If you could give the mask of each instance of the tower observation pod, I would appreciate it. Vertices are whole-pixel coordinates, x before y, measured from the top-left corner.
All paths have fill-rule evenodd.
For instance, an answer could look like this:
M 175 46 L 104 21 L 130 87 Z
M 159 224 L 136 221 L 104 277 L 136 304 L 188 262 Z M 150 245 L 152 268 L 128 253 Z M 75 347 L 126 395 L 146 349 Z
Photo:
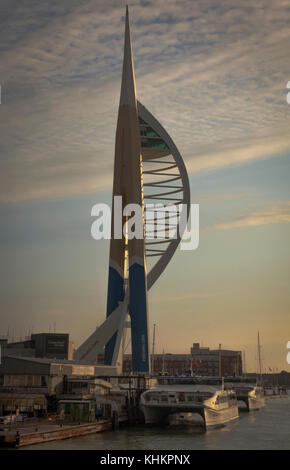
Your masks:
M 134 373 L 150 374 L 148 314 L 147 292 L 157 280 L 168 264 L 180 242 L 183 230 L 180 229 L 181 213 L 179 218 L 173 209 L 182 204 L 183 215 L 186 221 L 189 213 L 190 193 L 188 177 L 184 163 L 174 143 L 166 131 L 147 109 L 137 100 L 129 20 L 128 6 L 126 10 L 123 68 L 120 99 L 116 133 L 110 249 L 106 319 L 75 352 L 75 358 L 81 361 L 95 362 L 98 355 L 105 351 L 104 362 L 108 365 L 122 365 L 122 345 L 125 341 L 126 327 L 130 322 L 131 333 L 132 369 Z M 136 223 L 142 224 L 142 236 L 129 237 L 124 233 L 123 226 L 130 223 L 127 211 L 131 204 L 138 205 L 141 210 L 135 216 Z M 160 232 L 155 225 L 156 217 L 163 228 Z M 165 212 L 159 208 L 169 206 Z M 175 236 L 168 236 L 173 229 Z

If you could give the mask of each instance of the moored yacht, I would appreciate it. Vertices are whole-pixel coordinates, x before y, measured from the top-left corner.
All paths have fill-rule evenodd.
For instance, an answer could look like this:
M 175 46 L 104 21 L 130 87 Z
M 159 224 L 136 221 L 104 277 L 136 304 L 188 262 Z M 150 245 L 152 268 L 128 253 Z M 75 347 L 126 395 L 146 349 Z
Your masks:
M 248 404 L 249 410 L 257 410 L 262 408 L 265 406 L 265 402 L 264 389 L 262 386 L 256 385 L 248 394 Z
M 257 383 L 257 379 L 250 377 L 239 377 L 237 378 L 228 378 L 224 381 L 226 381 L 228 387 L 233 389 L 236 393 L 238 401 L 238 403 L 241 407 L 241 409 L 245 409 L 245 404 L 247 410 L 250 411 L 260 409 L 265 406 L 264 388 L 261 383 Z M 244 405 L 241 404 L 244 402 Z

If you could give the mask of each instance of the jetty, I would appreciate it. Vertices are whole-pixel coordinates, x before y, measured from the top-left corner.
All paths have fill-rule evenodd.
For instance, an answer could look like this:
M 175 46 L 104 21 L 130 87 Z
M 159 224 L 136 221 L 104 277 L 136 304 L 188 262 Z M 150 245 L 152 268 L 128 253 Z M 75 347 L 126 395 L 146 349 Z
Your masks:
M 83 436 L 113 429 L 112 428 L 112 419 L 103 419 L 90 423 L 68 424 L 56 424 L 38 423 L 35 425 L 27 425 L 17 426 L 17 428 L 12 428 L 9 426 L 5 428 L 4 427 L 0 429 L 0 447 L 20 447 L 35 444 L 75 437 Z

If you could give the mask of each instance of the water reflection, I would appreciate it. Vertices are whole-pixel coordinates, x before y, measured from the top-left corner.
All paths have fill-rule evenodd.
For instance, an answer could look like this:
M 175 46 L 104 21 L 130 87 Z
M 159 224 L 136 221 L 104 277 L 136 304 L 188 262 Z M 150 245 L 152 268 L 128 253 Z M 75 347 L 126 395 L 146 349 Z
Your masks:
M 204 433 L 198 432 L 192 426 L 186 427 L 174 426 L 146 427 L 142 426 L 132 427 L 127 427 L 115 432 L 108 432 L 82 437 L 21 448 L 20 450 L 33 449 L 82 449 L 123 450 L 127 449 L 160 450 L 229 449 L 290 449 L 290 399 L 273 399 L 266 402 L 264 410 L 240 413 L 240 418 L 219 429 L 211 429 Z

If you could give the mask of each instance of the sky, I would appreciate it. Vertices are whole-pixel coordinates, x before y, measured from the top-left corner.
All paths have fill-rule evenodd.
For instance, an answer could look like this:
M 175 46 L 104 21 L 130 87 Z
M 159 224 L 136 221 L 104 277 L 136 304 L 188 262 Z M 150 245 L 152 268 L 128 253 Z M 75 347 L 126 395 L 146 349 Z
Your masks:
M 198 249 L 190 252 L 178 250 L 159 280 L 149 293 L 150 326 L 157 324 L 156 352 L 188 353 L 193 342 L 216 348 L 220 342 L 223 347 L 246 351 L 247 370 L 257 370 L 257 331 L 261 333 L 263 367 L 290 370 L 286 362 L 286 344 L 290 339 L 290 188 L 290 106 L 286 100 L 286 85 L 290 78 L 289 45 L 290 0 L 265 1 L 156 0 L 152 1 L 129 1 L 130 19 L 138 98 L 162 124 L 173 139 L 184 159 L 189 176 L 192 202 L 200 204 L 200 241 Z M 43 1 L 25 0 L 2 0 L 0 7 L 0 74 L 1 94 L 0 117 L 0 236 L 1 276 L 0 333 L 17 339 L 33 332 L 50 331 L 69 332 L 77 347 L 105 318 L 109 246 L 108 241 L 91 239 L 91 207 L 98 202 L 111 203 L 115 133 L 121 82 L 125 5 L 124 1 L 74 0 Z

